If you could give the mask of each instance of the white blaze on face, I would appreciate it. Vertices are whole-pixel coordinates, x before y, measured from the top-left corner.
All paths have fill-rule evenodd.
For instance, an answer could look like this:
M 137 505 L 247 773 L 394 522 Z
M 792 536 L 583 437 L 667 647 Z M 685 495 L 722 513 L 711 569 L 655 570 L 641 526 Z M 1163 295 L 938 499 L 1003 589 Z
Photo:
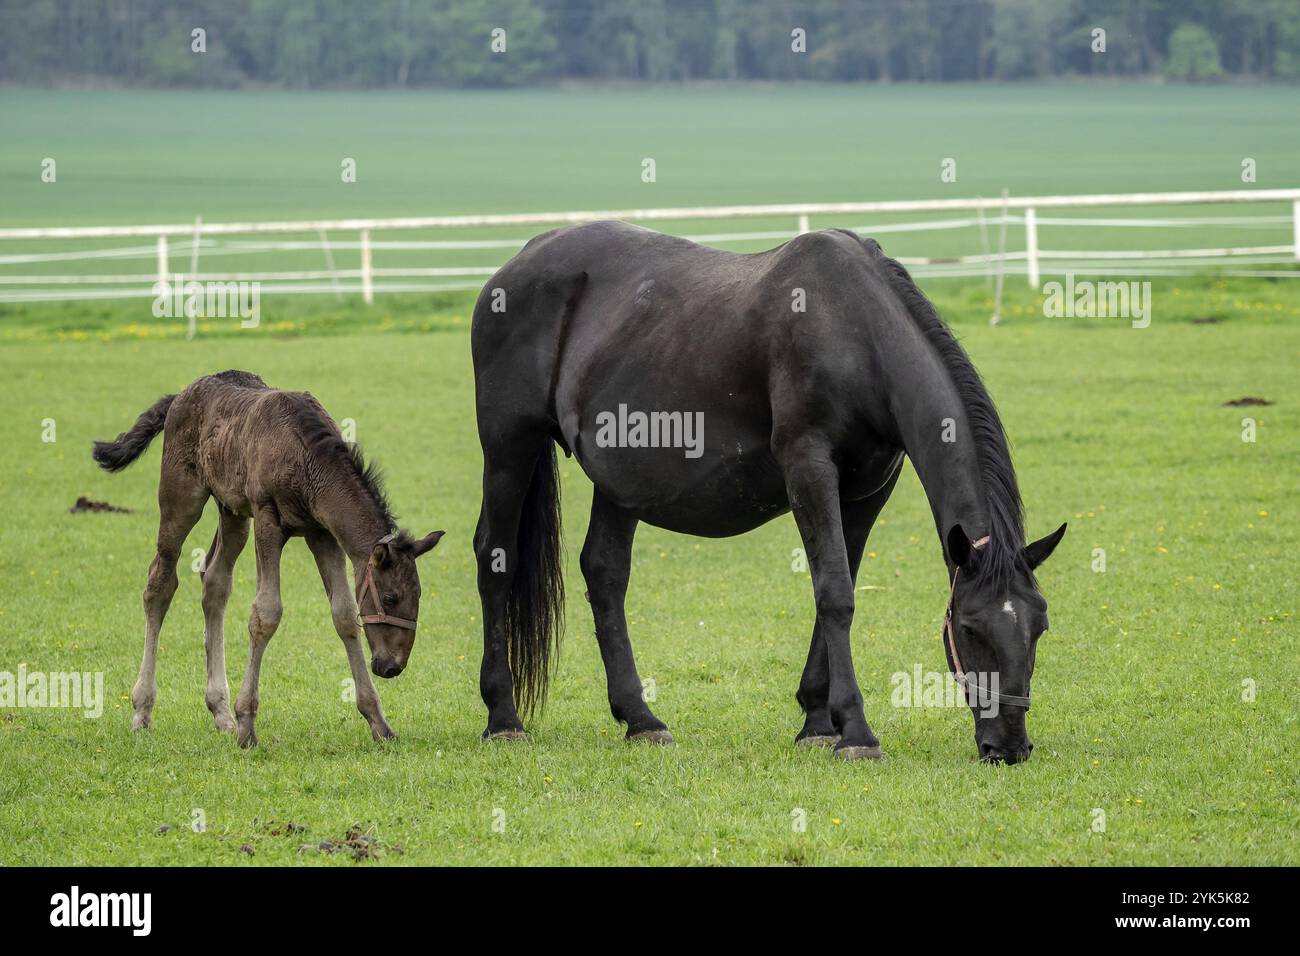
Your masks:
M 1010 599 L 1009 599 L 1003 604 L 1002 611 L 1011 617 L 1013 621 L 1017 621 L 1018 617 Z

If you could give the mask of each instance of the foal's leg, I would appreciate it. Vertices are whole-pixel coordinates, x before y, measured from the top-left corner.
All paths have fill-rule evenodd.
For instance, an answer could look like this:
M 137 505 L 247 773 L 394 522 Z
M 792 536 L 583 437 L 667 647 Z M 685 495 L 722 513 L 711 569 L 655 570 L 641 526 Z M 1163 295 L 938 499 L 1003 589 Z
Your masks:
M 580 561 L 595 622 L 596 635 L 607 677 L 608 696 L 612 713 L 616 720 L 627 724 L 627 739 L 672 744 L 673 739 L 665 724 L 652 714 L 643 697 L 643 689 L 636 668 L 628 635 L 624 604 L 630 573 L 631 554 L 637 519 L 612 503 L 598 490 L 594 490 L 590 522 Z
M 826 642 L 819 622 L 814 630 L 807 661 L 796 697 L 806 715 L 805 725 L 795 740 L 799 746 L 832 746 L 840 741 L 831 721 L 828 705 L 830 678 Z M 901 467 L 880 490 L 858 501 L 841 502 L 841 520 L 852 581 L 856 580 L 867 538 L 884 504 L 892 493 Z
M 352 676 L 358 709 L 369 724 L 375 740 L 395 738 L 395 734 L 385 720 L 377 693 L 366 665 L 360 639 L 361 631 L 355 603 L 347 573 L 345 555 L 334 537 L 326 531 L 307 535 L 307 543 L 315 558 L 330 605 L 334 627 L 344 646 Z
M 176 565 L 184 540 L 200 518 L 209 493 L 197 478 L 182 467 L 168 461 L 165 450 L 158 492 L 160 519 L 155 556 L 150 564 L 143 600 L 146 622 L 143 656 L 138 676 L 131 693 L 133 709 L 132 730 L 149 729 L 156 697 L 156 660 L 160 629 L 178 584 Z
M 480 692 L 488 711 L 488 722 L 482 738 L 527 739 L 514 700 L 513 680 L 509 665 L 505 616 L 519 557 L 518 538 L 522 509 L 532 475 L 547 447 L 523 436 L 516 435 L 484 449 L 483 503 L 475 537 L 475 544 L 484 633 L 484 651 L 480 672 Z
M 259 704 L 258 689 L 262 656 L 281 619 L 282 613 L 279 580 L 280 557 L 286 538 L 272 511 L 259 511 L 255 519 L 253 534 L 257 567 L 257 588 L 249 619 L 250 648 L 247 669 L 235 708 L 240 746 L 246 748 L 256 746 L 255 722 Z
M 224 654 L 224 617 L 232 587 L 234 566 L 247 541 L 250 520 L 219 507 L 219 525 L 213 547 L 209 552 L 202 575 L 203 588 L 204 634 L 207 674 L 205 700 L 219 731 L 232 732 L 236 726 L 231 712 Z
M 791 505 L 811 564 L 816 606 L 816 631 L 820 632 L 826 645 L 829 677 L 827 704 L 833 731 L 841 737 L 835 752 L 846 759 L 879 758 L 879 743 L 866 722 L 851 655 L 850 630 L 854 608 L 854 584 L 840 511 L 838 470 L 832 460 L 830 447 L 808 438 L 794 441 L 779 450 L 778 456 L 784 469 Z

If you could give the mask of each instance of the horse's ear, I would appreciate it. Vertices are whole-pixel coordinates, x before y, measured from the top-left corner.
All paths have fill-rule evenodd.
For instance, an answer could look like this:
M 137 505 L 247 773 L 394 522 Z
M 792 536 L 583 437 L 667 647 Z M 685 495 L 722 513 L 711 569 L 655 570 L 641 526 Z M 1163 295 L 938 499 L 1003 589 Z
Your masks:
M 947 534 L 947 551 L 949 560 L 957 567 L 964 567 L 968 566 L 973 549 L 969 538 L 960 524 L 954 524 Z
M 440 530 L 431 532 L 423 538 L 414 543 L 414 554 L 417 558 L 433 549 L 441 539 L 446 532 Z
M 1063 537 L 1068 526 L 1064 522 L 1056 531 L 1044 537 L 1025 546 L 1024 553 L 1031 570 L 1042 564 L 1053 552 Z
M 389 550 L 389 544 L 385 542 L 374 545 L 370 559 L 370 564 L 381 570 L 387 567 L 391 559 L 391 554 Z

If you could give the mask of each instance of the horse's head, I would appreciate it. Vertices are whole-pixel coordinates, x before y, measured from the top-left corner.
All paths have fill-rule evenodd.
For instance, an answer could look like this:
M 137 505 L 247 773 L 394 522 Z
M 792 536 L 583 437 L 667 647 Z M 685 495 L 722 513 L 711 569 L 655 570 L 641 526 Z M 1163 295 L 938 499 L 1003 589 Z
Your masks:
M 443 535 L 444 531 L 434 531 L 420 539 L 412 539 L 404 533 L 387 535 L 375 545 L 360 580 L 356 597 L 358 610 L 371 651 L 371 670 L 377 676 L 389 679 L 400 674 L 408 662 L 414 641 L 421 591 L 416 559 L 434 548 Z
M 1049 557 L 1067 530 L 1064 524 L 1053 533 L 1024 547 L 1016 560 L 1010 563 L 1010 575 L 982 574 L 982 563 L 993 559 L 985 552 L 986 538 L 973 543 L 959 524 L 948 532 L 948 556 L 955 566 L 952 593 L 943 635 L 946 653 L 955 675 L 965 683 L 975 722 L 975 737 L 981 760 L 1014 764 L 1028 759 L 1033 747 L 1025 726 L 1038 639 L 1048 627 L 1047 603 L 1038 589 L 1032 571 Z

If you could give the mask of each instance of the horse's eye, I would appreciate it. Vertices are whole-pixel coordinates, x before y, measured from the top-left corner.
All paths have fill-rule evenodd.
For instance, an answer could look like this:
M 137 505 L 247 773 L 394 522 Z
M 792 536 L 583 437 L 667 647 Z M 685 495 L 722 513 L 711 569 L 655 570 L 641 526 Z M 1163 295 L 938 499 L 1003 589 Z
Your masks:
M 383 602 L 385 605 L 390 607 L 395 606 L 398 600 L 397 595 L 393 593 L 386 593 L 383 597 Z

